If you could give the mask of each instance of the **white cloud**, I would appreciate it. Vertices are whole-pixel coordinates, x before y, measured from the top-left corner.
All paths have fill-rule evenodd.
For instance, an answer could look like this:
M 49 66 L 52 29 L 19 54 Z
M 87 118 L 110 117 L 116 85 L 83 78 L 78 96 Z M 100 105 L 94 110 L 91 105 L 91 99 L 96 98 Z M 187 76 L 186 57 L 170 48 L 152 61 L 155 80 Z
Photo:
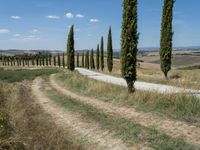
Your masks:
M 0 29 L 0 34 L 6 34 L 10 32 L 10 30 L 8 29 Z
M 11 20 L 12 19 L 18 20 L 22 18 L 19 16 L 11 16 Z
M 74 18 L 74 15 L 73 14 L 69 12 L 70 13 L 66 13 L 65 17 L 69 19 Z
M 95 23 L 99 22 L 99 20 L 97 19 L 90 19 L 90 22 Z
M 77 14 L 76 17 L 77 18 L 84 18 L 85 16 L 81 14 Z
M 45 17 L 48 19 L 60 19 L 60 16 L 53 15 L 49 15 Z
M 17 39 L 17 37 L 10 39 L 13 41 L 20 41 L 24 42 L 29 41 L 36 41 L 40 40 L 40 38 L 35 36 L 36 35 L 31 35 L 27 36 L 19 37 Z
M 39 30 L 37 29 L 33 29 L 33 33 L 39 33 Z
M 22 35 L 18 34 L 15 34 L 12 36 L 16 37 L 20 37 Z

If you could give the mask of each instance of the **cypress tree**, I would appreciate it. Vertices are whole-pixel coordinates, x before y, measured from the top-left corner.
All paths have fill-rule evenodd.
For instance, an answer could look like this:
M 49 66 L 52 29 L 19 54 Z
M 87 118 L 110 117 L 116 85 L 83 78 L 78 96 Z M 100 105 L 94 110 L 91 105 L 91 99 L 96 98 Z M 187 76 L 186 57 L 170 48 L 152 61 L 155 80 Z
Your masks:
M 50 53 L 49 58 L 49 64 L 51 67 L 51 62 L 52 56 Z
M 20 58 L 22 59 L 21 62 L 22 60 L 22 65 L 25 66 L 24 57 Z
M 74 56 L 74 26 L 72 25 L 68 35 L 67 48 L 67 66 L 69 70 L 74 71 L 75 67 Z
M 45 66 L 45 56 L 42 56 L 42 65 Z
M 103 72 L 104 68 L 104 44 L 103 37 L 102 35 L 101 39 L 100 52 L 101 50 L 100 54 L 100 58 L 101 62 L 100 60 L 101 64 L 99 65 L 101 65 L 101 69 Z
M 109 72 L 112 72 L 113 66 L 113 54 L 112 39 L 112 33 L 111 28 L 110 26 L 108 34 L 107 49 L 107 64 Z
M 48 60 L 49 62 L 48 57 L 48 55 L 45 56 L 46 62 L 46 66 L 48 66 Z
M 79 67 L 79 53 L 77 51 L 77 67 Z
M 42 66 L 42 59 L 40 54 L 39 61 L 40 66 Z
M 88 70 L 90 65 L 89 62 L 89 51 L 87 51 L 86 54 L 85 62 L 85 66 Z
M 58 65 L 60 68 L 61 65 L 60 54 L 58 52 Z
M 32 57 L 32 66 L 34 66 L 34 57 Z
M 136 0 L 124 0 L 123 3 L 123 20 L 122 24 L 121 43 L 121 59 L 122 67 L 121 69 L 123 78 L 126 80 L 128 87 L 129 94 L 130 93 L 134 92 L 134 84 L 136 80 L 137 76 L 136 69 L 136 63 L 137 59 L 136 58 L 138 49 L 137 47 L 138 43 L 138 39 L 139 35 L 137 31 L 137 9 L 138 1 Z
M 85 67 L 85 63 L 84 52 L 82 54 L 82 67 L 84 68 Z
M 175 0 L 164 0 L 163 11 L 161 32 L 160 49 L 160 53 L 161 69 L 164 74 L 164 75 L 167 80 L 168 76 L 168 72 L 171 70 L 171 66 L 172 48 L 173 33 L 172 29 L 173 11 L 174 4 Z
M 39 63 L 39 59 L 37 55 L 36 60 L 36 64 L 38 67 Z
M 90 56 L 90 67 L 91 69 L 95 69 L 94 57 L 94 53 L 92 48 Z
M 99 69 L 99 61 L 100 63 L 99 56 L 99 44 L 97 45 L 96 56 L 96 67 L 98 71 Z
M 62 62 L 63 66 L 63 68 L 65 68 L 65 56 L 63 52 Z
M 57 57 L 53 56 L 54 64 L 55 67 L 56 65 L 56 58 Z

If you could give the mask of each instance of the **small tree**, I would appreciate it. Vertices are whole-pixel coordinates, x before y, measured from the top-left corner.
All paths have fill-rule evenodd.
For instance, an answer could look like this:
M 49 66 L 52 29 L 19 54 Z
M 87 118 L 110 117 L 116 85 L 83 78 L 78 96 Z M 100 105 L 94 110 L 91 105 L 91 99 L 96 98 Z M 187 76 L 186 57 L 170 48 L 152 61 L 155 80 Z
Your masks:
M 108 34 L 107 49 L 107 64 L 109 72 L 112 72 L 113 66 L 113 54 L 112 39 L 112 33 L 111 28 L 110 26 Z
M 77 67 L 79 67 L 79 53 L 77 51 Z
M 94 57 L 94 53 L 92 48 L 90 56 L 90 67 L 91 69 L 95 69 Z
M 84 55 L 84 51 L 82 54 L 82 65 L 83 69 L 85 66 L 85 62 Z
M 74 50 L 75 52 L 74 47 L 74 26 L 72 25 L 70 29 L 70 31 L 68 35 L 67 48 L 67 66 L 69 70 L 74 71 L 75 67 L 74 56 Z
M 123 78 L 126 80 L 128 87 L 129 94 L 130 93 L 134 92 L 135 88 L 134 89 L 134 84 L 137 78 L 136 75 L 137 75 L 136 70 L 136 63 L 137 59 L 136 59 L 138 48 L 137 49 L 138 42 L 138 38 L 139 36 L 137 30 L 137 9 L 138 1 L 136 0 L 124 0 L 123 3 L 123 20 L 122 25 L 121 44 L 121 56 L 122 70 L 121 68 Z
M 99 63 L 100 62 L 99 58 L 100 60 L 99 55 L 99 44 L 97 45 L 96 56 L 96 67 L 98 71 L 99 69 Z
M 101 62 L 100 60 L 101 64 L 101 69 L 103 72 L 104 68 L 104 46 L 103 35 L 101 38 L 101 42 L 100 49 L 101 51 L 100 56 L 101 60 L 100 58 Z
M 172 42 L 173 34 L 172 27 L 173 13 L 173 9 L 175 0 L 164 0 L 163 12 L 162 21 L 161 34 L 160 47 L 160 51 L 161 69 L 164 74 L 165 78 L 168 79 L 168 73 L 171 69 L 171 65 L 172 49 Z

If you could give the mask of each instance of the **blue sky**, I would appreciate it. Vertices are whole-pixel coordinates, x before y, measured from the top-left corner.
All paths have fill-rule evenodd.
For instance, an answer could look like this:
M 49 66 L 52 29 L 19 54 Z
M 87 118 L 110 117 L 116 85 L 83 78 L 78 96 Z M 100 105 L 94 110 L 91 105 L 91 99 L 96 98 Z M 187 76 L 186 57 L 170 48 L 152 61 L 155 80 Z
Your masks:
M 120 48 L 120 43 L 122 8 L 122 0 L 1 0 L 0 11 L 0 49 L 8 49 L 12 48 L 23 49 L 61 49 L 65 51 L 68 28 L 71 24 L 75 24 L 75 49 L 87 49 L 96 48 L 97 43 L 100 41 L 100 38 L 103 34 L 105 41 L 107 38 L 107 34 L 109 26 L 112 25 L 113 39 L 113 46 L 116 50 Z M 200 46 L 200 14 L 199 10 L 200 2 L 199 0 L 193 0 L 192 2 L 188 0 L 176 0 L 174 12 L 174 46 Z M 159 47 L 160 29 L 163 0 L 139 0 L 138 32 L 140 32 L 139 47 Z

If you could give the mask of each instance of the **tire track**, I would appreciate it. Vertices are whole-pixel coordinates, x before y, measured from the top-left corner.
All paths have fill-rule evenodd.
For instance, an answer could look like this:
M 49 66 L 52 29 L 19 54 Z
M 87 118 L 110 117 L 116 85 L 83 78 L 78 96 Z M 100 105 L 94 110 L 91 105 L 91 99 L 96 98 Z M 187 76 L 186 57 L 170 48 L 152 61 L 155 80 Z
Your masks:
M 38 78 L 34 80 L 32 87 L 32 92 L 35 98 L 36 98 L 36 102 L 49 114 L 52 116 L 58 126 L 64 127 L 68 127 L 75 135 L 75 137 L 87 139 L 89 141 L 93 144 L 95 144 L 95 148 L 91 148 L 97 150 L 103 150 L 101 149 L 108 150 L 127 150 L 132 149 L 130 150 L 146 149 L 141 146 L 143 145 L 135 145 L 135 147 L 131 147 L 131 148 L 127 147 L 120 139 L 114 138 L 112 134 L 107 130 L 102 130 L 97 123 L 91 121 L 87 122 L 83 121 L 83 120 L 80 114 L 76 114 L 61 108 L 54 103 L 46 96 L 44 94 L 41 90 L 41 85 L 42 79 Z
M 55 81 L 54 76 L 56 75 L 51 75 L 50 78 L 50 82 L 53 88 L 60 92 L 61 93 L 66 96 L 69 96 L 81 102 L 92 106 L 102 110 L 107 113 L 109 113 L 117 115 L 125 118 L 130 119 L 146 127 L 153 127 L 157 130 L 163 132 L 171 137 L 180 138 L 184 139 L 187 142 L 195 145 L 200 146 L 200 128 L 197 127 L 193 125 L 190 125 L 186 123 L 179 121 L 175 121 L 168 119 L 162 119 L 159 117 L 150 113 L 146 113 L 138 112 L 133 108 L 121 107 L 115 106 L 109 103 L 101 101 L 97 99 L 89 97 L 83 96 L 78 95 L 68 90 L 61 86 Z

